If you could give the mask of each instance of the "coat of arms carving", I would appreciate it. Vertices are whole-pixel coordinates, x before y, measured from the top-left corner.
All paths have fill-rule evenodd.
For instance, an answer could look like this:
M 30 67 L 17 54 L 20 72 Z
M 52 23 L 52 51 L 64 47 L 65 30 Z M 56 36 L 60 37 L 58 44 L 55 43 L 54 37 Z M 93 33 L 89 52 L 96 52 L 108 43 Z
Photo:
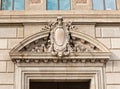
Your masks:
M 83 39 L 78 38 L 73 36 L 72 35 L 71 31 L 73 30 L 73 31 L 77 29 L 71 22 L 63 22 L 63 18 L 62 17 L 58 17 L 56 22 L 51 22 L 46 26 L 45 27 L 44 29 L 43 27 L 43 31 L 49 31 L 48 36 L 43 38 L 43 42 L 42 39 L 37 40 L 26 46 L 22 49 L 19 51 L 27 51 L 38 52 L 51 53 L 52 55 L 60 58 L 65 57 L 70 55 L 70 53 L 79 52 L 85 52 L 100 51 L 99 48 L 98 48 L 92 44 L 88 42 Z
M 109 52 L 107 48 L 98 41 L 91 37 L 87 35 L 80 32 L 80 29 L 77 29 L 76 26 L 74 26 L 72 22 L 64 22 L 62 17 L 58 17 L 56 21 L 55 22 L 51 22 L 43 28 L 42 29 L 40 32 L 33 35 L 20 42 L 20 44 L 14 48 L 12 50 L 10 53 L 12 60 L 15 63 L 29 63 L 33 62 L 35 63 L 46 62 L 44 63 L 52 62 L 56 62 L 54 63 L 61 62 L 65 62 L 63 63 L 70 62 L 74 62 L 72 63 L 79 62 L 90 62 L 94 63 L 95 62 L 100 62 L 98 61 L 105 63 L 109 57 Z
M 50 32 L 50 36 L 49 37 L 51 45 L 50 46 L 50 50 L 52 54 L 52 55 L 56 55 L 60 57 L 62 57 L 64 55 L 69 55 L 70 54 L 69 50 L 70 46 L 70 39 L 71 41 L 70 37 L 71 35 L 69 29 L 70 31 L 70 25 L 68 24 L 64 24 L 63 22 L 63 18 L 62 17 L 58 17 L 57 20 L 57 22 L 53 24 L 52 25 L 53 28 L 52 29 Z

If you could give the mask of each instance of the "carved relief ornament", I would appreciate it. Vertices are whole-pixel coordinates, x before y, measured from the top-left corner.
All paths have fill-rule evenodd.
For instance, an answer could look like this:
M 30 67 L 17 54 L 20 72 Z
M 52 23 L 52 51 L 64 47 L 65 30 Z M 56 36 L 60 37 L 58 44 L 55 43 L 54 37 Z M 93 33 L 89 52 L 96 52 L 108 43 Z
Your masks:
M 50 61 L 53 62 L 57 63 L 58 62 L 74 62 L 72 63 L 80 62 L 84 63 L 85 62 L 92 62 L 90 63 L 99 62 L 97 61 L 105 63 L 109 58 L 110 54 L 109 50 L 106 47 L 96 40 L 86 35 L 79 32 L 75 26 L 73 26 L 71 22 L 66 23 L 64 22 L 62 17 L 58 17 L 56 22 L 51 22 L 46 26 L 42 30 L 41 32 L 34 35 L 28 38 L 22 42 L 12 50 L 11 49 L 10 55 L 12 59 L 15 63 L 21 63 L 23 62 L 28 63 L 32 62 L 37 63 L 41 61 L 42 62 L 46 63 Z

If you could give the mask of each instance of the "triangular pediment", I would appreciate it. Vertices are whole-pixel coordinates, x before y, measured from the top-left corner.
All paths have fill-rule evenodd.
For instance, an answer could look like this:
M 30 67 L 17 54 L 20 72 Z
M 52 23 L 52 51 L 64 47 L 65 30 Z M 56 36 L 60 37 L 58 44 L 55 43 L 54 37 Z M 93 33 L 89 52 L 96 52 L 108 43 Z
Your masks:
M 76 30 L 76 28 L 70 23 L 64 23 L 62 18 L 58 18 L 56 23 L 51 23 L 47 26 L 41 31 L 25 39 L 21 42 L 14 48 L 11 50 L 10 55 L 13 62 L 18 63 L 24 63 L 22 62 L 28 63 L 32 62 L 36 63 L 41 62 L 56 62 L 54 63 L 61 62 L 74 62 L 74 63 L 79 61 L 80 62 L 87 62 L 85 61 L 94 62 L 101 62 L 106 63 L 110 56 L 110 52 L 104 45 L 94 38 L 93 38 L 78 31 L 81 29 Z

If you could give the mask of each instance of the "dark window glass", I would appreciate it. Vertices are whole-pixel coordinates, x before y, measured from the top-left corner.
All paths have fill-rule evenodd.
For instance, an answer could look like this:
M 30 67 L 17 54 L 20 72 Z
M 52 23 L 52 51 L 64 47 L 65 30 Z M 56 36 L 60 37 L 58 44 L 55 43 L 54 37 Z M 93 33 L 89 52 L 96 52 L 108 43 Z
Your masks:
M 24 10 L 24 0 L 14 0 L 14 10 Z
M 116 4 L 115 0 L 105 0 L 105 9 L 108 10 L 115 10 L 116 8 Z
M 70 10 L 70 0 L 47 0 L 47 10 Z
M 24 10 L 24 0 L 2 0 L 1 4 L 2 8 L 0 9 L 5 10 Z
M 93 0 L 93 6 L 94 10 L 103 10 L 104 9 L 104 5 L 103 0 Z
M 58 10 L 58 0 L 47 0 L 47 10 Z
M 93 9 L 96 10 L 115 10 L 116 8 L 116 4 L 115 0 L 93 0 Z
M 60 4 L 59 2 L 60 6 L 60 10 L 70 10 L 70 0 L 60 0 Z
M 12 5 L 13 7 L 12 3 L 12 0 L 2 0 L 2 10 L 12 10 Z

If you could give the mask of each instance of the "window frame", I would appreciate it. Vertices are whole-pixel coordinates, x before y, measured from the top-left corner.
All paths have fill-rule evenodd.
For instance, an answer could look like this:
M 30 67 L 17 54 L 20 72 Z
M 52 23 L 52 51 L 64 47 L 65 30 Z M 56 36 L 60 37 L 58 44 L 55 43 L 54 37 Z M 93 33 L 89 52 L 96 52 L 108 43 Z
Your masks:
M 2 8 L 2 0 L 0 0 L 0 11 Z
M 106 7 L 106 5 L 105 0 L 103 0 L 103 10 L 107 10 Z M 113 10 L 117 10 L 117 1 L 115 0 L 115 9 L 111 9 Z M 93 2 L 94 4 L 93 0 L 92 1 L 92 10 L 96 10 L 98 9 L 94 9 L 94 7 Z
M 60 0 L 58 0 L 57 6 L 58 4 L 58 9 L 55 10 L 60 10 Z M 49 12 L 48 6 L 48 2 L 47 4 L 48 0 L 46 0 L 46 10 L 48 10 Z M 70 8 L 69 10 L 71 10 L 71 0 L 69 0 L 70 4 L 69 2 Z M 53 9 L 52 11 L 54 11 Z
M 16 11 L 14 7 L 15 7 L 15 3 L 13 2 L 16 0 L 11 0 L 12 2 L 12 11 Z M 2 8 L 2 0 L 0 0 L 0 10 L 4 10 Z M 24 1 L 24 9 L 22 9 L 25 10 L 25 0 Z M 22 10 L 18 10 L 18 11 L 22 11 Z

